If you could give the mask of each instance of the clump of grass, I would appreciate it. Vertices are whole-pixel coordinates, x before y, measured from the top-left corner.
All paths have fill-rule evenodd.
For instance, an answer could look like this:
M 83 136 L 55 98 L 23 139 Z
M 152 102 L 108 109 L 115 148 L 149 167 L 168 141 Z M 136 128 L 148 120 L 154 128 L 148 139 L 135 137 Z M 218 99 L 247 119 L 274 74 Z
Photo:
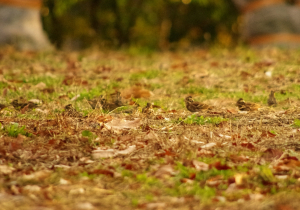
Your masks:
M 196 86 L 193 85 L 189 86 L 185 88 L 181 89 L 181 91 L 180 92 L 184 94 L 199 94 L 199 93 L 207 95 L 214 95 L 218 93 L 216 89 L 208 89 L 204 87 Z
M 210 117 L 198 116 L 194 114 L 189 116 L 184 120 L 182 121 L 186 124 L 195 124 L 200 125 L 209 124 L 213 124 L 215 125 L 220 123 L 224 121 L 226 121 L 228 120 L 221 117 Z
M 300 119 L 295 119 L 293 125 L 293 127 L 298 128 L 300 128 Z
M 25 126 L 19 127 L 18 123 L 14 123 L 7 127 L 5 129 L 8 134 L 8 136 L 15 137 L 19 136 L 17 135 L 19 134 L 29 137 L 32 135 L 32 134 L 28 132 L 25 130 Z
M 137 73 L 132 73 L 130 79 L 133 80 L 139 80 L 144 78 L 149 79 L 153 79 L 159 76 L 162 73 L 158 70 L 147 70 L 149 71 L 145 71 Z
M 87 130 L 83 130 L 85 131 L 82 131 L 82 135 L 83 137 L 87 137 L 89 140 L 90 143 L 95 137 L 96 139 L 96 135 L 92 132 Z

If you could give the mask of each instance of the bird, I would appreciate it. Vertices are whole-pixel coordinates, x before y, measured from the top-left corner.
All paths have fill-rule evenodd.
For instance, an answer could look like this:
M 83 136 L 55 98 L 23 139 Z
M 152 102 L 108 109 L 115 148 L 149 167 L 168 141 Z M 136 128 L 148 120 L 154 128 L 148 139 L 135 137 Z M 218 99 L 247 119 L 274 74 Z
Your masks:
M 117 108 L 120 107 L 120 106 L 115 103 L 109 103 L 104 97 L 101 101 L 102 109 L 105 111 L 112 111 Z
M 83 118 L 83 115 L 76 110 L 73 106 L 72 104 L 69 104 L 65 106 L 64 109 L 65 109 L 63 113 L 63 115 L 76 118 Z
M 102 105 L 103 96 L 101 94 L 99 97 L 89 100 L 88 101 L 88 102 L 92 108 L 93 109 L 95 109 L 101 107 Z
M 109 101 L 101 95 L 98 97 L 88 101 L 92 108 L 94 109 L 98 106 L 96 105 L 101 105 L 102 109 L 106 111 L 111 111 L 119 107 L 124 106 L 124 104 L 121 97 L 120 92 L 117 91 L 117 92 L 110 95 L 110 100 Z
M 112 102 L 119 107 L 122 106 L 124 106 L 124 104 L 122 100 L 121 94 L 118 90 L 116 93 L 111 94 Z
M 143 109 L 142 108 L 142 113 L 147 114 L 148 115 L 153 113 L 154 112 L 153 108 L 152 103 L 149 103 L 149 101 Z
M 16 110 L 21 110 L 25 107 L 28 106 L 28 109 L 33 109 L 38 107 L 38 105 L 34 103 L 29 101 L 30 102 L 24 103 L 20 103 L 19 104 L 18 99 L 14 100 L 10 103 Z
M 197 102 L 192 99 L 192 96 L 187 96 L 185 99 L 185 104 L 187 109 L 191 112 L 198 112 L 202 110 L 211 110 L 213 107 L 209 105 L 203 103 Z
M 237 101 L 236 106 L 238 106 L 239 110 L 242 111 L 254 111 L 258 110 L 259 107 L 260 109 L 260 105 L 256 104 L 257 103 L 253 103 L 247 102 L 247 103 L 241 98 Z
M 275 96 L 275 91 L 273 90 L 272 89 L 269 95 L 268 102 L 269 107 L 270 106 L 276 106 L 277 104 L 277 102 Z
M 7 107 L 7 105 L 1 104 L 0 105 L 0 112 Z

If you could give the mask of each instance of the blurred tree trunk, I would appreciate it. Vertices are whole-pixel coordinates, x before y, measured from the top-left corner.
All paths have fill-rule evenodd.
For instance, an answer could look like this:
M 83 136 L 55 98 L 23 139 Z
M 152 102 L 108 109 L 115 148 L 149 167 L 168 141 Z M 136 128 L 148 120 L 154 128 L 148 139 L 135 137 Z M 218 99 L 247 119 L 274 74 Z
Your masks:
M 15 47 L 20 50 L 31 50 L 29 51 L 46 50 L 51 49 L 51 46 L 43 30 L 40 15 L 39 9 L 42 2 L 38 0 L 30 1 L 13 1 L 5 1 L 5 3 L 0 3 L 0 23 L 1 27 L 0 34 L 0 45 L 11 45 Z
M 116 36 L 118 40 L 118 46 L 127 45 L 130 43 L 130 31 L 135 24 L 137 18 L 143 4 L 143 0 L 137 0 L 133 1 L 131 0 L 127 1 L 125 6 L 122 12 L 122 8 L 118 5 L 117 0 L 111 0 L 112 5 L 112 9 L 114 12 L 116 19 L 115 24 Z
M 56 1 L 54 0 L 48 0 L 47 2 L 47 6 L 49 10 L 50 24 L 51 29 L 50 38 L 55 45 L 56 47 L 61 48 L 63 44 L 63 28 L 58 17 L 57 17 L 55 13 Z
M 299 2 L 294 0 L 287 2 L 285 0 L 279 1 L 270 1 L 270 2 L 258 0 L 254 1 L 248 0 L 233 0 L 233 1 L 241 11 L 243 13 L 242 34 L 243 39 L 248 43 L 255 46 L 272 46 L 295 47 L 300 47 L 300 7 L 295 5 Z
M 97 16 L 98 10 L 100 6 L 100 4 L 103 2 L 100 0 L 90 0 L 90 18 L 91 26 L 94 30 L 96 33 L 100 33 L 101 26 L 99 21 L 98 20 Z

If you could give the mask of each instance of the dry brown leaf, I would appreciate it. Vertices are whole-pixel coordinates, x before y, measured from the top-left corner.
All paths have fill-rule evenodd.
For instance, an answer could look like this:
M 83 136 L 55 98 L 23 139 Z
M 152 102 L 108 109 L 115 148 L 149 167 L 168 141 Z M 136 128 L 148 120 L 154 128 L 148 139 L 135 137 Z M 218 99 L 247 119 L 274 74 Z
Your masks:
M 34 88 L 39 90 L 44 89 L 46 88 L 46 84 L 43 82 L 42 82 L 38 83 L 38 84 L 34 86 Z
M 21 113 L 24 114 L 25 114 L 26 111 L 28 111 L 29 105 L 30 104 L 26 105 L 22 110 L 21 108 Z
M 94 159 L 105 158 L 114 157 L 115 155 L 115 151 L 114 149 L 110 149 L 106 150 L 96 149 L 98 150 L 94 150 L 92 153 L 92 155 Z
M 125 129 L 133 129 L 141 125 L 142 123 L 140 118 L 137 118 L 134 120 L 133 121 L 121 119 L 115 118 L 113 120 L 105 124 L 105 126 L 109 129 L 118 129 L 116 130 Z
M 92 155 L 94 159 L 105 158 L 114 157 L 120 155 L 127 155 L 131 153 L 135 150 L 136 150 L 136 145 L 131 145 L 133 146 L 129 146 L 127 149 L 123 150 L 119 150 L 109 149 L 105 150 L 99 149 L 93 151 L 92 154 Z
M 192 163 L 196 170 L 199 171 L 208 171 L 209 169 L 209 165 L 203 162 L 197 161 L 198 160 L 193 160 Z
M 206 149 L 211 148 L 217 145 L 215 144 L 217 143 L 212 142 L 207 144 L 206 144 L 200 147 L 203 149 Z
M 0 174 L 2 174 L 6 175 L 12 173 L 15 169 L 15 168 L 5 165 L 0 165 Z
M 137 86 L 133 86 L 135 87 L 132 87 L 123 91 L 122 90 L 121 96 L 126 99 L 133 98 L 131 97 L 136 98 L 148 98 L 154 95 L 153 94 L 151 91 L 150 91 Z
M 47 170 L 40 170 L 42 171 L 38 171 L 31 174 L 27 175 L 26 174 L 21 177 L 22 179 L 27 180 L 42 180 L 49 176 L 51 173 L 51 171 Z
M 154 176 L 158 178 L 162 178 L 166 176 L 170 176 L 175 175 L 175 169 L 174 171 L 173 166 L 169 165 L 165 165 L 161 167 L 155 172 Z

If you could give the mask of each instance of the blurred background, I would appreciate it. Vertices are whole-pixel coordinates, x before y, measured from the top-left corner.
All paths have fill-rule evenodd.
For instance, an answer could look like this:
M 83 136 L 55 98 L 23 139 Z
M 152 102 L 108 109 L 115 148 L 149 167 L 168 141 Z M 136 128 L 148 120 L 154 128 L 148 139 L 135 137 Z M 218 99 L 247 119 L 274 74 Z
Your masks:
M 213 42 L 217 42 L 223 45 L 228 46 L 236 44 L 238 32 L 237 20 L 238 14 L 237 10 L 231 1 L 217 0 L 152 0 L 150 1 L 140 0 L 44 0 L 42 9 L 41 10 L 43 25 L 52 43 L 58 48 L 84 48 L 89 47 L 94 44 L 104 47 L 108 47 L 133 46 L 164 50 L 181 47 L 188 47 L 192 45 L 209 44 Z
M 149 1 L 141 0 L 0 0 L 0 24 L 2 28 L 0 32 L 0 43 L 11 43 L 24 49 L 41 49 L 50 44 L 58 49 L 69 49 L 76 50 L 88 48 L 95 46 L 105 48 L 135 47 L 156 50 L 171 50 L 181 48 L 188 48 L 196 46 L 209 46 L 215 44 L 227 47 L 235 46 L 241 42 L 241 38 L 251 44 L 264 44 L 270 42 L 292 43 L 292 47 L 296 43 L 300 45 L 300 0 L 165 0 L 153 0 Z

